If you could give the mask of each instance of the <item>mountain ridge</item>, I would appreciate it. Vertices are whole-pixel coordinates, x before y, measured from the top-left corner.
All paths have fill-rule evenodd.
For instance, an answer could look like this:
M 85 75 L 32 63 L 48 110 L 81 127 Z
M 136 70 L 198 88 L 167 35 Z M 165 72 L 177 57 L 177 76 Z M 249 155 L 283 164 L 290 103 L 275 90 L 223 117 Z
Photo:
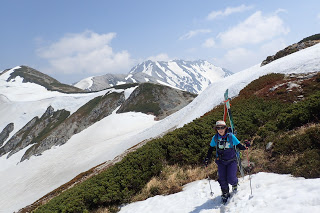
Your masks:
M 233 73 L 223 68 L 217 67 L 205 60 L 189 61 L 181 60 L 157 61 L 147 60 L 133 67 L 126 76 L 122 74 L 108 74 L 100 76 L 89 77 L 80 81 L 73 86 L 75 86 L 85 90 L 95 91 L 116 85 L 126 83 L 141 83 L 145 82 L 158 83 L 176 88 L 197 94 L 201 93 L 208 85 L 215 81 L 219 80 L 232 74 Z
M 37 70 L 27 66 L 22 65 L 13 69 L 9 69 L 5 70 L 1 73 L 0 74 L 1 75 L 11 70 L 13 70 L 14 71 L 10 73 L 10 77 L 7 79 L 7 83 L 8 82 L 13 80 L 14 81 L 16 77 L 20 77 L 23 78 L 23 83 L 24 83 L 28 82 L 37 84 L 42 86 L 49 90 L 54 91 L 56 91 L 66 93 L 82 93 L 86 92 L 79 88 L 69 85 L 61 83 L 57 80 Z

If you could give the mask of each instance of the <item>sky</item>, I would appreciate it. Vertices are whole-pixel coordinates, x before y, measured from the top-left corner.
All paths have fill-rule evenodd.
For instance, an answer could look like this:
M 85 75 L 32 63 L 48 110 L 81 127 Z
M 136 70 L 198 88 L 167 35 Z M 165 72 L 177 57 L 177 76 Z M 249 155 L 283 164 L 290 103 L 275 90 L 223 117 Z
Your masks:
M 240 1 L 236 0 L 164 0 L 160 1 L 134 0 L 94 0 L 90 1 L 80 0 L 57 0 L 53 1 L 45 0 L 0 0 L 1 5 L 0 10 L 0 71 L 20 65 L 27 65 L 53 77 L 61 82 L 70 84 L 91 76 L 102 75 L 108 73 L 119 74 L 128 73 L 132 67 L 146 60 L 154 60 L 165 61 L 177 59 L 190 60 L 206 60 L 217 66 L 225 68 L 235 73 L 261 62 L 268 56 L 289 45 L 297 42 L 308 36 L 319 33 L 320 25 L 320 2 L 316 0 L 297 1 L 287 0 L 271 0 L 267 1 L 255 0 Z

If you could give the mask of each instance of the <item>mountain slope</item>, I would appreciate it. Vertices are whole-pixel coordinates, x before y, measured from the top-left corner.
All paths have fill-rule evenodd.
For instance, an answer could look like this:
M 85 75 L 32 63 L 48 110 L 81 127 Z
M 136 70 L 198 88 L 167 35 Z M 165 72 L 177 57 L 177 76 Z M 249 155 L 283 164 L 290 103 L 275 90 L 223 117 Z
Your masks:
M 132 111 L 141 112 L 149 114 L 150 113 L 158 117 L 156 119 L 162 119 L 175 112 L 181 109 L 191 102 L 197 95 L 191 93 L 174 89 L 166 86 L 148 83 L 142 83 L 132 92 L 130 96 L 121 106 L 117 112 L 118 113 L 128 112 Z
M 10 73 L 10 77 L 6 78 L 8 82 L 15 79 L 18 75 L 22 78 L 24 83 L 28 82 L 37 84 L 42 86 L 52 91 L 57 91 L 65 93 L 77 93 L 86 92 L 82 90 L 82 89 L 61 83 L 55 79 L 32 68 L 25 66 L 19 66 L 21 67 L 16 67 L 13 72 Z M 1 75 L 11 70 L 6 70 L 0 74 Z
M 143 201 L 130 204 L 122 207 L 119 213 L 142 212 L 164 213 L 169 212 L 182 213 L 189 212 L 194 213 L 235 212 L 241 212 L 250 213 L 261 212 L 265 213 L 274 212 L 290 212 L 294 213 L 307 212 L 318 212 L 320 208 L 320 194 L 316 191 L 320 185 L 320 179 L 312 179 L 306 180 L 302 178 L 294 178 L 289 175 L 281 175 L 269 173 L 259 173 L 251 176 L 251 180 L 253 189 L 251 197 L 249 176 L 245 176 L 245 178 L 240 180 L 240 184 L 238 188 L 238 193 L 233 196 L 225 207 L 220 204 L 221 197 L 220 188 L 218 182 L 211 180 L 209 185 L 208 180 L 202 180 L 191 183 L 185 186 L 183 191 L 175 194 L 164 196 L 156 196 Z M 214 193 L 212 197 L 210 195 L 210 186 Z
M 176 88 L 197 94 L 201 93 L 208 85 L 223 78 L 232 74 L 230 71 L 217 67 L 206 61 L 201 60 L 195 61 L 172 60 L 167 62 L 161 61 L 153 61 L 149 60 L 139 64 L 131 69 L 131 70 L 127 76 L 107 74 L 107 75 L 88 78 L 78 82 L 75 86 L 86 90 L 95 91 L 116 85 L 126 83 L 144 83 L 142 82 L 158 83 Z
M 320 45 L 316 45 L 309 48 L 279 59 L 278 60 L 263 67 L 259 67 L 258 65 L 229 77 L 219 82 L 213 83 L 209 88 L 199 95 L 196 99 L 183 109 L 160 121 L 150 128 L 133 137 L 123 138 L 122 139 L 132 144 L 136 144 L 143 140 L 151 137 L 155 137 L 162 133 L 178 126 L 182 126 L 185 124 L 209 111 L 214 107 L 220 104 L 223 100 L 223 93 L 228 87 L 232 96 L 238 95 L 241 89 L 242 89 L 251 82 L 263 75 L 274 72 L 279 73 L 297 73 L 318 72 L 320 67 L 319 57 L 320 58 Z M 124 167 L 129 168 L 134 165 L 138 166 L 144 162 L 137 156 L 133 162 L 129 160 L 121 165 L 113 169 L 118 172 L 114 174 L 121 174 L 120 169 Z M 128 176 L 125 181 L 134 181 L 135 185 L 137 180 Z M 109 182 L 100 177 L 95 178 L 95 181 L 105 180 L 102 183 Z M 182 139 L 186 139 L 183 130 L 181 134 Z M 186 151 L 185 155 L 191 157 L 194 155 L 189 155 Z M 68 193 L 75 193 L 74 189 Z M 55 202 L 62 203 L 61 199 Z M 151 144 L 147 147 L 153 146 L 155 144 Z M 194 138 L 190 138 L 191 142 Z M 97 184 L 100 182 L 95 182 L 93 183 Z M 87 184 L 91 185 L 88 181 Z M 193 131 L 197 131 L 192 129 L 191 129 Z M 198 155 L 202 153 L 197 153 Z
M 308 37 L 303 39 L 297 43 L 290 45 L 284 49 L 277 52 L 275 55 L 269 56 L 261 63 L 261 66 L 263 66 L 273 61 L 288 55 L 301 50 L 312 46 L 319 43 L 320 41 L 320 34 L 314 34 L 316 35 L 310 36 Z
M 82 106 L 75 112 L 71 113 L 64 109 L 56 110 L 50 105 L 42 116 L 35 116 L 20 129 L 16 127 L 16 132 L 2 147 L 2 145 L 9 136 L 8 131 L 12 132 L 14 128 L 15 119 L 11 118 L 11 126 L 6 126 L 3 131 L 4 139 L 1 139 L 0 153 L 0 157 L 6 155 L 8 159 L 14 154 L 26 148 L 22 157 L 21 161 L 28 159 L 32 156 L 36 156 L 40 155 L 46 150 L 50 149 L 54 146 L 60 146 L 64 144 L 74 135 L 82 131 L 110 114 L 115 110 L 119 113 L 128 112 L 132 111 L 146 113 L 155 115 L 157 120 L 162 119 L 184 107 L 194 99 L 196 95 L 187 92 L 174 89 L 170 87 L 148 83 L 138 85 L 132 84 L 120 85 L 106 91 L 103 95 L 95 97 L 91 100 Z M 13 79 L 13 82 L 10 81 L 6 83 L 9 88 L 19 83 Z M 26 89 L 29 85 L 22 81 L 21 85 Z M 14 68 L 8 75 L 12 76 L 16 71 Z M 129 95 L 127 91 L 133 91 L 133 95 Z M 33 109 L 37 109 L 36 104 Z M 116 110 L 119 106 L 121 109 Z M 41 73 L 36 74 L 41 76 Z M 53 96 L 52 99 L 57 98 Z

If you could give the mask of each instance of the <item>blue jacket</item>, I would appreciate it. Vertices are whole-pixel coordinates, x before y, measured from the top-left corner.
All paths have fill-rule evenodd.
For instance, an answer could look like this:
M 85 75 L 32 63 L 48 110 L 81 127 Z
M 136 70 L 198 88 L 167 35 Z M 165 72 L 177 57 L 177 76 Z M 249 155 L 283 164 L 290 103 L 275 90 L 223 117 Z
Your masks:
M 233 146 L 236 146 L 241 143 L 240 142 L 232 133 L 227 133 L 226 136 L 225 134 L 227 140 L 226 147 L 222 147 L 218 145 L 219 150 L 220 149 L 227 148 L 233 148 Z M 216 144 L 215 137 L 217 137 L 217 140 L 220 141 L 224 139 L 225 137 L 224 137 L 217 133 L 217 134 L 213 136 L 210 144 L 211 147 L 216 147 Z M 230 141 L 231 139 L 231 143 Z
M 235 146 L 241 150 L 245 149 L 245 147 L 241 145 L 239 140 L 231 133 L 227 133 L 226 135 L 222 136 L 219 134 L 214 135 L 210 143 L 210 147 L 207 154 L 207 158 L 209 159 L 211 158 L 211 154 L 214 148 L 217 148 L 216 153 L 216 159 L 229 162 L 230 161 L 236 160 L 236 152 L 234 146 Z

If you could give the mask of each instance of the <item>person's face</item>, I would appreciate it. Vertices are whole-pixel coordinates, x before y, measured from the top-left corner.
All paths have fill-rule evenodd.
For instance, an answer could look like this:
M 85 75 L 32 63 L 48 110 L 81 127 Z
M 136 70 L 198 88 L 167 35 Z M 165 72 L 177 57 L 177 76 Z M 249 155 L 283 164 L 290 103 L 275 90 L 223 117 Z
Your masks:
M 221 135 L 224 135 L 225 134 L 226 126 L 217 126 L 216 128 L 218 133 Z

